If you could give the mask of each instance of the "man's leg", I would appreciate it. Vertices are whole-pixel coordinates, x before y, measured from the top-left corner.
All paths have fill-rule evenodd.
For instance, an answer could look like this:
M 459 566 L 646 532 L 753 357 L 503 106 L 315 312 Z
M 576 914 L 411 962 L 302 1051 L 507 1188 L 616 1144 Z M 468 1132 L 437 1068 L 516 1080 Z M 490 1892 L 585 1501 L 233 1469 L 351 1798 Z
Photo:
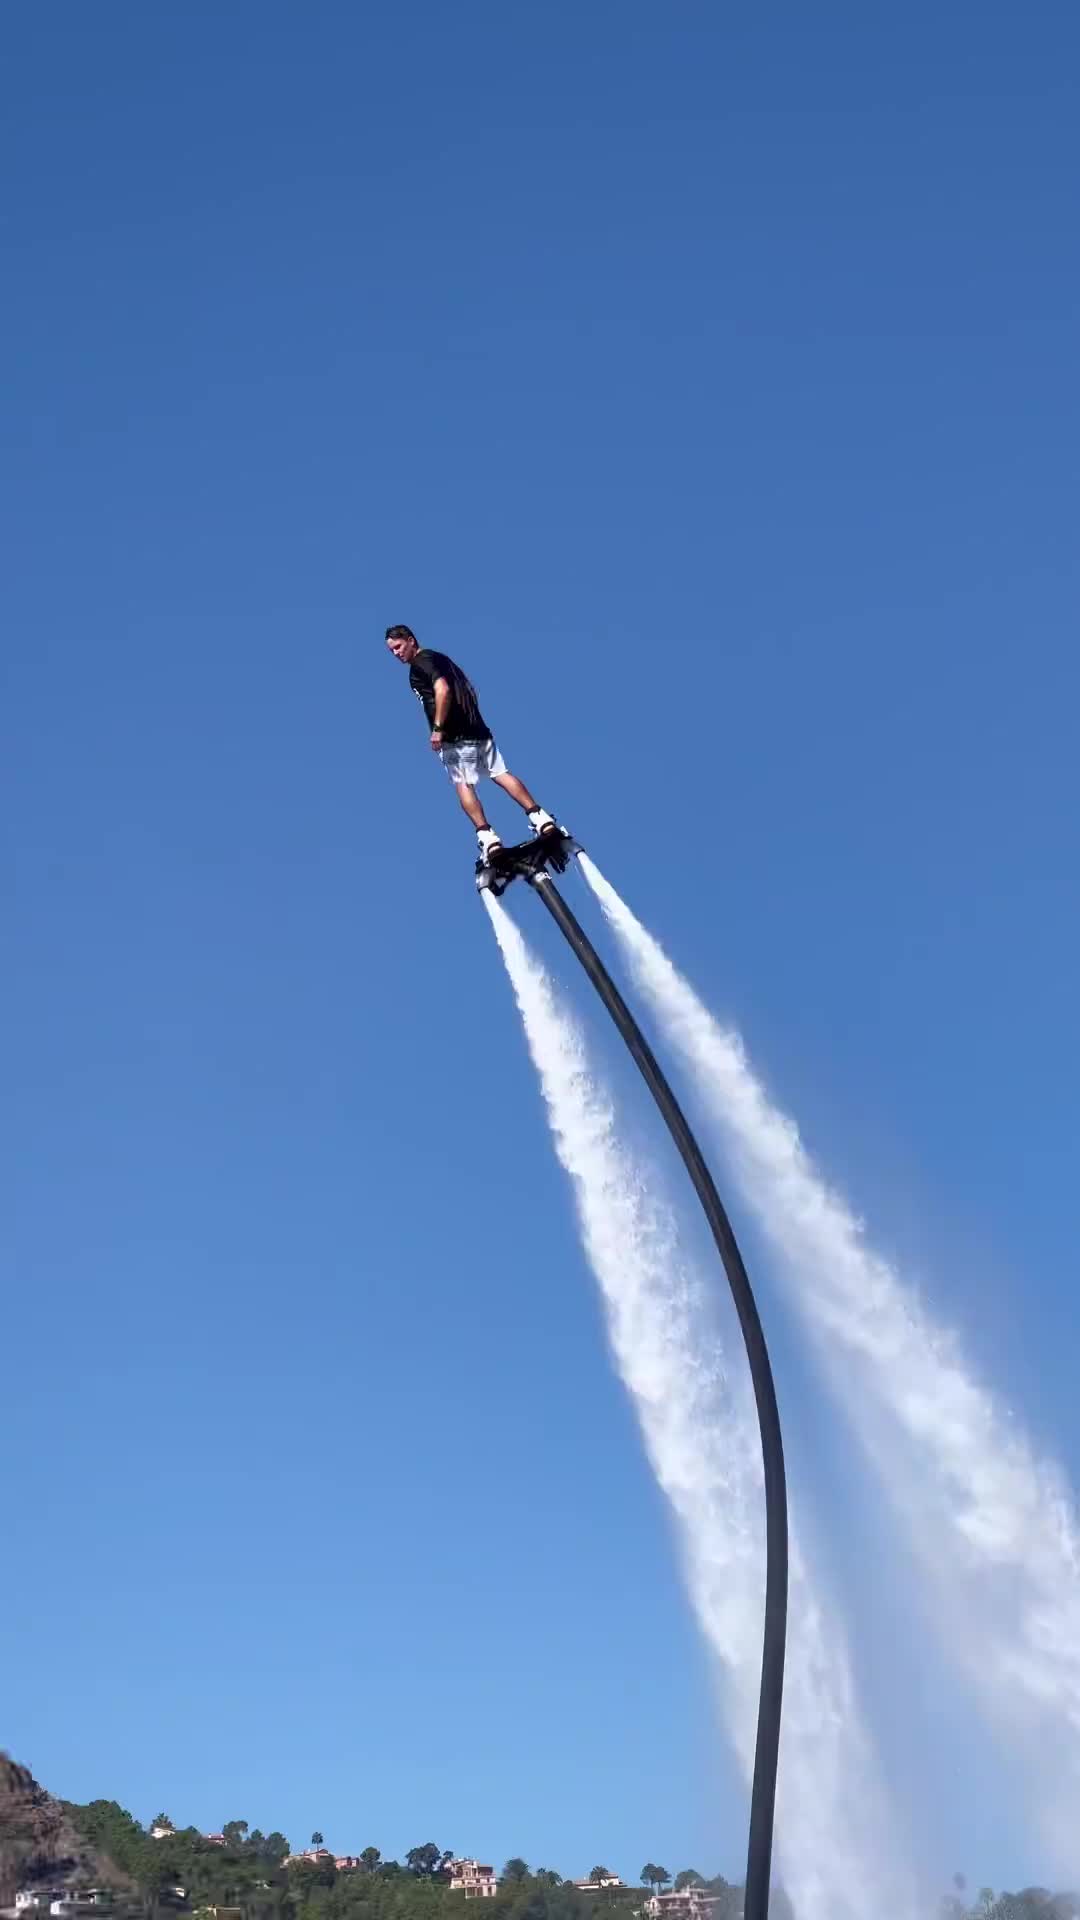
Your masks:
M 493 775 L 494 782 L 505 791 L 528 813 L 536 812 L 538 804 L 520 779 L 509 771 Z
M 489 828 L 489 823 L 475 787 L 469 783 L 455 781 L 455 790 L 461 806 L 478 832 Z
M 469 783 L 455 781 L 454 785 L 460 804 L 476 830 L 478 847 L 482 858 L 486 863 L 493 852 L 502 846 L 500 835 L 490 827 L 475 787 Z
M 558 833 L 559 829 L 554 817 L 540 807 L 530 792 L 517 776 L 507 771 L 492 774 L 492 779 L 524 809 L 535 832 L 539 834 Z
M 450 776 L 460 805 L 476 831 L 477 843 L 481 857 L 486 863 L 495 851 L 501 847 L 501 838 L 490 826 L 476 790 L 477 782 L 482 770 L 475 747 L 465 743 L 442 748 L 440 757 Z

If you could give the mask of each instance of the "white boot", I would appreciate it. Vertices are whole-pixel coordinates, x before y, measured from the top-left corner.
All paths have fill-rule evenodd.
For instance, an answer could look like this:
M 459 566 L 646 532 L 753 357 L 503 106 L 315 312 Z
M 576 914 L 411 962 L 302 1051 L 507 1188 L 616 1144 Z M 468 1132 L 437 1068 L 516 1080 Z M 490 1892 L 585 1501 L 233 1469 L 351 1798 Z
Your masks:
M 527 817 L 534 833 L 538 835 L 560 831 L 554 817 L 542 807 L 538 807 L 527 815 Z
M 477 841 L 481 857 L 485 865 L 490 863 L 491 856 L 495 851 L 500 850 L 503 844 L 499 835 L 491 828 L 477 829 Z

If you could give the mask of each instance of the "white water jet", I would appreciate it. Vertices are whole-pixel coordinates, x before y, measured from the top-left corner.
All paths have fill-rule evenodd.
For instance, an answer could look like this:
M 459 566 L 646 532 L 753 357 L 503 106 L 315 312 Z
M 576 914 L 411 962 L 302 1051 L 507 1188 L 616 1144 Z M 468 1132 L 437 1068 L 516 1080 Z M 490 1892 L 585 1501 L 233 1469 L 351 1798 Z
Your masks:
M 756 1419 L 748 1391 L 732 1393 L 725 1376 L 707 1290 L 680 1252 L 674 1220 L 654 1177 L 636 1165 L 618 1139 L 615 1109 L 590 1068 L 580 1031 L 505 909 L 486 892 L 483 898 L 505 961 L 540 1081 L 558 1157 L 572 1181 L 583 1243 L 601 1290 L 615 1362 L 634 1404 L 651 1465 L 678 1521 L 688 1589 L 702 1630 L 718 1663 L 725 1716 L 742 1769 L 751 1777 L 760 1669 L 764 1590 L 763 1486 Z M 777 1857 L 800 1920 L 864 1920 L 868 1909 L 900 1917 L 914 1907 L 897 1867 L 869 1744 L 861 1727 L 845 1647 L 817 1597 L 794 1539 L 791 1554 L 790 1628 L 777 1816 Z
M 1074 1814 L 1080 1782 L 1080 1539 L 1073 1502 L 1060 1470 L 1037 1453 L 892 1265 L 867 1243 L 863 1225 L 817 1172 L 793 1121 L 777 1109 L 749 1065 L 741 1038 L 714 1017 L 593 863 L 582 855 L 580 865 L 627 957 L 632 974 L 700 1090 L 741 1187 L 780 1263 L 837 1394 L 847 1409 L 907 1526 L 948 1650 L 963 1666 L 990 1721 L 1022 1747 L 1033 1804 L 1062 1869 L 1080 1870 L 1080 1834 Z

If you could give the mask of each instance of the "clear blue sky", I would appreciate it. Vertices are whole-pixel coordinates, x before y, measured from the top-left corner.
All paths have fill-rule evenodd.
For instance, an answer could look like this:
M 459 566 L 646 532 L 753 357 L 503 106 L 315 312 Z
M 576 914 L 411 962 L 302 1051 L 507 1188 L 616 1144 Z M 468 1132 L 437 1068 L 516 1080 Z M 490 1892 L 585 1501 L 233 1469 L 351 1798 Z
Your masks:
M 6 11 L 0 100 L 5 184 L 4 812 L 13 882 L 4 956 L 5 1565 L 3 1739 L 57 1791 L 216 1826 L 229 1816 L 395 1854 L 420 1841 L 558 1865 L 741 1867 L 744 1801 L 714 1729 L 706 1667 L 681 1593 L 666 1520 L 616 1383 L 500 969 L 471 888 L 471 849 L 381 630 L 401 618 L 470 668 L 510 760 L 574 828 L 748 1042 L 818 1153 L 1038 1431 L 1078 1471 L 1075 1202 L 1077 1130 L 1077 15 L 1071 7 L 572 5 L 107 4 Z M 955 1772 L 926 1782 L 934 1702 L 913 1692 L 891 1748 L 931 1869 L 1015 1882 L 1041 1875 L 955 1702 Z M 792 1435 L 823 1435 L 826 1417 L 765 1270 L 759 1277 Z M 844 1548 L 843 1447 L 822 1440 L 820 1526 Z

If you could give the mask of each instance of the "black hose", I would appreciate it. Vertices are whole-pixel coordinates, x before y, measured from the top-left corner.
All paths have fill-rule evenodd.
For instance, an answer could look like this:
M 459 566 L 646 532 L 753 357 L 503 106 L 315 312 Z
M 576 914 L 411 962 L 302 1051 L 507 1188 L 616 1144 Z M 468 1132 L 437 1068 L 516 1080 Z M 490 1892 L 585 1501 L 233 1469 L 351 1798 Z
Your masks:
M 774 1382 L 762 1326 L 746 1269 L 731 1225 L 703 1155 L 670 1086 L 635 1019 L 584 930 L 546 872 L 526 876 L 557 923 L 600 996 L 647 1083 L 693 1183 L 723 1263 L 744 1339 L 757 1407 L 763 1458 L 766 1512 L 766 1580 L 762 1663 L 744 1902 L 744 1920 L 767 1920 L 785 1657 L 788 1573 L 787 1497 L 783 1446 Z

